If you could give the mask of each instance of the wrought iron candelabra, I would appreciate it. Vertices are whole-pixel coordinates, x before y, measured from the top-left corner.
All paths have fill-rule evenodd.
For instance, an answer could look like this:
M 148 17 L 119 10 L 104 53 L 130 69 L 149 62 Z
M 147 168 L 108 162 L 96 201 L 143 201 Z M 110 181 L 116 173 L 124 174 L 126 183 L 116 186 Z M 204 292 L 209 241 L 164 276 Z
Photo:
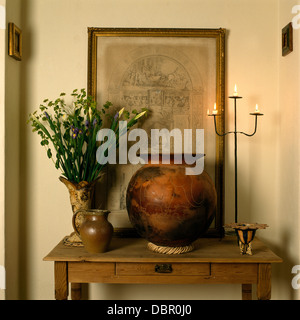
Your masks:
M 213 113 L 211 114 L 210 115 L 208 111 L 208 116 L 213 116 L 214 118 L 214 122 L 215 132 L 218 136 L 222 137 L 226 136 L 230 134 L 234 134 L 234 148 L 235 170 L 235 223 L 239 222 L 238 221 L 238 217 L 237 186 L 237 138 L 238 134 L 242 134 L 246 136 L 250 137 L 254 136 L 257 130 L 257 120 L 258 116 L 263 116 L 263 114 L 258 110 L 258 106 L 256 104 L 256 108 L 255 112 L 251 113 L 250 114 L 250 115 L 255 116 L 255 128 L 253 133 L 249 134 L 245 133 L 246 132 L 237 131 L 237 114 L 236 110 L 237 102 L 238 99 L 242 99 L 242 97 L 237 95 L 236 88 L 235 87 L 235 92 L 233 96 L 229 96 L 229 98 L 234 100 L 234 131 L 230 131 L 225 133 L 219 133 L 217 129 L 216 122 L 216 117 L 221 115 L 217 111 L 216 107 L 216 103 L 215 105 Z

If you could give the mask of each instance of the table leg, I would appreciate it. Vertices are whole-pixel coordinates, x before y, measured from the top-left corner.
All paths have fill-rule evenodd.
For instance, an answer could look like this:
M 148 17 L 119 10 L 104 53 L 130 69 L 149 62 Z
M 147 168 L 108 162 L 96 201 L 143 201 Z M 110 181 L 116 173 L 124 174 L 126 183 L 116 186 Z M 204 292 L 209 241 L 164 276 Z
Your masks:
M 67 300 L 68 296 L 68 285 L 67 266 L 67 262 L 55 261 L 54 269 L 55 283 L 55 299 L 58 300 Z
M 74 300 L 81 300 L 82 287 L 81 283 L 71 283 L 71 299 Z
M 252 300 L 252 284 L 242 284 L 242 300 Z
M 270 262 L 265 264 L 259 264 L 258 269 L 258 274 L 257 293 L 257 298 L 260 300 L 267 300 L 271 299 L 271 266 Z

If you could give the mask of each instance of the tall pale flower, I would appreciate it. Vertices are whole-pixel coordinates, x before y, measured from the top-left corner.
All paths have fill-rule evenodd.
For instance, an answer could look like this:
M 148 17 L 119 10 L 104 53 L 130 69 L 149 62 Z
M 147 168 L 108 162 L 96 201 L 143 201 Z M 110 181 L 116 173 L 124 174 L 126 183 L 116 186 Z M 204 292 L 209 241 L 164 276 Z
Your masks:
M 124 106 L 119 112 L 119 118 L 120 118 L 124 110 Z
M 135 116 L 134 120 L 136 120 L 141 117 L 147 112 L 145 111 L 144 111 L 140 113 Z
M 89 108 L 89 117 L 91 123 L 92 121 L 92 110 L 90 106 Z

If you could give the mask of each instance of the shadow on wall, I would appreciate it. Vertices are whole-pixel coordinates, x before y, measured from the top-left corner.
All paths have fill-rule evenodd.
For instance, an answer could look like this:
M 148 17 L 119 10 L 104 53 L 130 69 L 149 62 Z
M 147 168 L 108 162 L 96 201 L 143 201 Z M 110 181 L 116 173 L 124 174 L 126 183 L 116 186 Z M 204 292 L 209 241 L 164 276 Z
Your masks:
M 20 109 L 20 139 L 19 137 L 20 145 L 20 150 L 19 173 L 20 171 L 19 193 L 20 197 L 19 202 L 19 278 L 19 295 L 18 299 L 24 300 L 28 298 L 28 292 L 27 288 L 28 284 L 28 240 L 28 207 L 27 203 L 30 190 L 28 172 L 28 164 L 30 160 L 30 154 L 28 154 L 28 128 L 27 121 L 29 112 L 28 111 L 28 79 L 27 64 L 31 57 L 32 39 L 29 25 L 27 20 L 28 14 L 28 7 L 29 5 L 27 0 L 21 0 L 22 23 L 21 21 L 23 38 L 23 51 L 20 82 L 22 107 Z
M 291 245 L 291 238 L 289 230 L 283 230 L 281 238 L 281 246 L 277 246 L 270 242 L 264 239 L 264 242 L 272 251 L 283 259 L 283 263 L 275 264 L 272 265 L 272 277 L 273 281 L 272 286 L 274 283 L 274 279 L 276 279 L 276 286 L 278 287 L 273 286 L 273 292 L 276 292 L 276 299 L 293 300 L 297 300 L 297 291 L 292 286 L 292 278 L 296 275 L 291 273 L 292 269 L 295 265 L 299 264 L 299 260 L 298 262 L 287 253 L 290 251 Z

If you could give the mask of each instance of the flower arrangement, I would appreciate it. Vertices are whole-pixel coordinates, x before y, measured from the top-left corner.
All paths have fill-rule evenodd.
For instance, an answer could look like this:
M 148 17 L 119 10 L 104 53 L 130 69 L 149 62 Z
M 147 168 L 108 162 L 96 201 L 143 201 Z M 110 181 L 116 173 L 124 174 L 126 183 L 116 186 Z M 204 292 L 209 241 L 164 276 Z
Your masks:
M 47 155 L 53 162 L 56 168 L 61 170 L 63 176 L 73 183 L 79 183 L 83 181 L 91 182 L 97 179 L 105 166 L 97 162 L 96 156 L 96 152 L 101 143 L 97 141 L 97 133 L 102 128 L 104 117 L 108 117 L 109 128 L 115 132 L 117 143 L 120 135 L 124 133 L 119 132 L 119 119 L 127 120 L 127 131 L 138 122 L 138 119 L 147 114 L 148 110 L 144 108 L 140 113 L 134 110 L 130 113 L 123 108 L 113 116 L 108 112 L 113 103 L 107 101 L 103 107 L 99 110 L 95 101 L 92 97 L 87 95 L 85 89 L 75 89 L 72 93 L 73 101 L 72 105 L 67 105 L 64 99 L 65 93 L 61 93 L 59 97 L 54 101 L 45 99 L 39 107 L 39 109 L 29 115 L 29 122 L 33 128 L 32 132 L 37 132 L 41 138 L 41 145 L 46 148 Z M 55 156 L 52 154 L 55 150 Z

